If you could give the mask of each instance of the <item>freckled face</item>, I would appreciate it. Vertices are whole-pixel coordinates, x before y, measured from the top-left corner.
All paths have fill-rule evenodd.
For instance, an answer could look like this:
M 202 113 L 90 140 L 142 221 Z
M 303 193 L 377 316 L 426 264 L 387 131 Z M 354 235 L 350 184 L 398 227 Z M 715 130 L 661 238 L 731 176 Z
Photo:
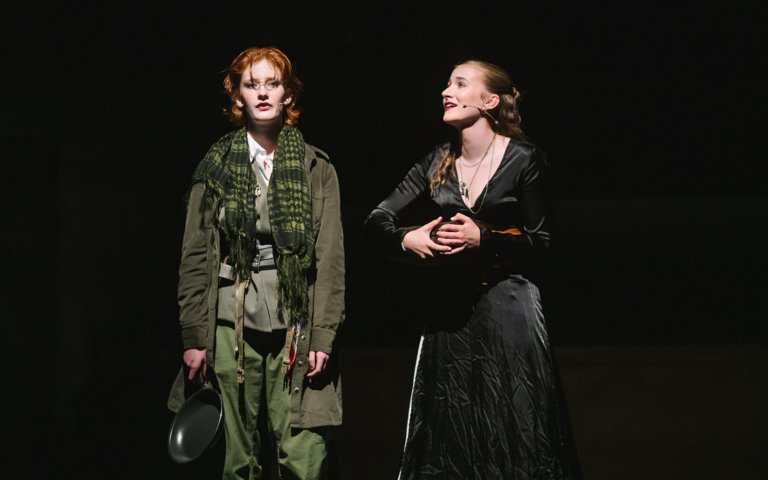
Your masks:
M 286 90 L 281 81 L 280 76 L 271 63 L 266 60 L 260 60 L 243 73 L 238 90 L 240 97 L 236 104 L 244 111 L 249 122 L 265 125 L 282 122 L 283 102 L 289 102 L 291 98 L 286 98 Z

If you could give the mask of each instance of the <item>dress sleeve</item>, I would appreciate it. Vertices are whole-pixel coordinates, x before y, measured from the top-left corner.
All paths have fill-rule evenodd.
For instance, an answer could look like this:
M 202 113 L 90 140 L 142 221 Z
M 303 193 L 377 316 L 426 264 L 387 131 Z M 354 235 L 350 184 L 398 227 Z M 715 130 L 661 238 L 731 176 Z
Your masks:
M 401 244 L 405 235 L 409 230 L 398 225 L 400 214 L 420 196 L 429 186 L 429 169 L 437 153 L 434 151 L 412 167 L 405 177 L 390 195 L 375 208 L 368 216 L 364 224 L 366 234 L 375 242 L 389 252 L 402 251 Z
M 545 160 L 539 151 L 535 149 L 531 152 L 527 165 L 521 170 L 519 181 L 519 199 L 523 225 L 518 228 L 499 230 L 487 225 L 479 225 L 481 233 L 480 248 L 480 253 L 504 260 L 511 256 L 518 257 L 523 253 L 533 256 L 542 255 L 550 249 L 550 215 L 549 170 Z

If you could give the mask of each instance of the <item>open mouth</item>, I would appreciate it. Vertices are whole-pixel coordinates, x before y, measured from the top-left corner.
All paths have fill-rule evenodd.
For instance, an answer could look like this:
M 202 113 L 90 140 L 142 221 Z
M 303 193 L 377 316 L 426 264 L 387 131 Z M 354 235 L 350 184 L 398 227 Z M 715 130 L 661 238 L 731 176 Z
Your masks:
M 258 104 L 257 103 L 256 108 L 259 110 L 269 110 L 272 106 L 272 105 L 266 102 L 262 102 Z
M 446 102 L 442 105 L 444 106 L 444 110 L 446 110 L 446 111 L 457 106 L 457 104 L 450 102 Z

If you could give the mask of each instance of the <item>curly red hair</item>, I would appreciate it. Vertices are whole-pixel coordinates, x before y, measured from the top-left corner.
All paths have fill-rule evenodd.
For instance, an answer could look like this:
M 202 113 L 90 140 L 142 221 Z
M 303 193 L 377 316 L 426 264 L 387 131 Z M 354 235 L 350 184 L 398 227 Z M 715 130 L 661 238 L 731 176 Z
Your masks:
M 254 64 L 264 60 L 269 62 L 279 74 L 279 79 L 285 87 L 287 95 L 291 98 L 291 102 L 283 110 L 285 124 L 292 125 L 297 123 L 300 113 L 297 103 L 298 98 L 302 90 L 302 83 L 295 74 L 291 61 L 281 50 L 275 47 L 251 47 L 240 53 L 231 63 L 225 74 L 223 82 L 225 93 L 229 96 L 230 106 L 224 109 L 224 113 L 232 123 L 242 127 L 245 123 L 245 116 L 242 110 L 237 104 L 239 97 L 239 86 L 243 73 Z

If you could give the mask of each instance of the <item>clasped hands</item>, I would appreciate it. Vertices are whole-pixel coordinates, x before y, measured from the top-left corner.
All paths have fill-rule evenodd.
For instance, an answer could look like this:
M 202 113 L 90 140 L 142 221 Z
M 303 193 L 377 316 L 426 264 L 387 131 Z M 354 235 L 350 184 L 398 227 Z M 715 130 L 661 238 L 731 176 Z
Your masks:
M 441 216 L 424 225 L 407 233 L 403 239 L 403 248 L 414 253 L 423 259 L 427 257 L 433 257 L 437 254 L 444 255 L 451 255 L 456 254 L 468 248 L 474 248 L 480 245 L 480 230 L 477 224 L 468 216 L 458 213 L 449 220 L 453 223 L 445 223 L 438 228 L 435 233 L 435 241 L 431 237 L 431 232 L 443 221 Z

